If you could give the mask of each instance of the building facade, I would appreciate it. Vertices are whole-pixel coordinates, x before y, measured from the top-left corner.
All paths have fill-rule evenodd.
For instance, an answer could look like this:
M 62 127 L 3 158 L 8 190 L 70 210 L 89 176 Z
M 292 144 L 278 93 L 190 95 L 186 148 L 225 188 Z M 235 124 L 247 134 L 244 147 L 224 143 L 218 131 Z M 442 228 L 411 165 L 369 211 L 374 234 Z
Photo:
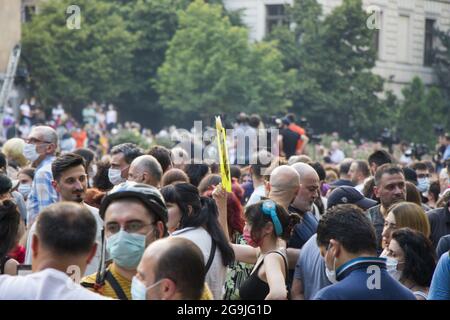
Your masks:
M 21 38 L 21 0 L 0 0 L 0 77 L 1 79 L 6 70 L 11 52 L 15 45 L 19 43 Z
M 363 0 L 363 5 L 366 10 L 370 6 L 376 6 L 379 11 L 379 27 L 377 43 L 378 47 L 378 59 L 373 72 L 383 77 L 386 81 L 385 89 L 393 90 L 396 95 L 401 97 L 401 90 L 403 86 L 411 82 L 414 77 L 418 76 L 428 85 L 434 83 L 436 79 L 431 64 L 430 55 L 432 48 L 437 45 L 432 33 L 434 27 L 444 30 L 450 30 L 450 0 Z M 293 4 L 294 0 L 223 0 L 228 10 L 242 10 L 243 22 L 249 27 L 249 37 L 251 41 L 261 41 L 274 25 L 284 23 L 285 19 L 284 12 L 284 6 Z M 329 14 L 335 7 L 341 4 L 343 0 L 317 0 L 322 6 L 324 15 Z

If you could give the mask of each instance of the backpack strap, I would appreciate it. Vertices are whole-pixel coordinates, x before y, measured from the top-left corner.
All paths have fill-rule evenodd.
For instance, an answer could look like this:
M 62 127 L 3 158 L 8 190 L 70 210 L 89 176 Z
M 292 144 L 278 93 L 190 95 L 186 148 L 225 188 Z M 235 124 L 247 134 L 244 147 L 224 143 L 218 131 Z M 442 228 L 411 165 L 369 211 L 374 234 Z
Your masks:
M 110 285 L 120 300 L 128 300 L 128 299 L 126 295 L 120 285 L 109 270 L 106 272 L 105 279 Z
M 216 243 L 212 237 L 211 238 L 211 242 L 212 240 L 211 247 L 211 248 L 209 256 L 207 263 L 205 267 L 205 275 L 208 272 L 212 264 L 215 254 L 216 247 Z

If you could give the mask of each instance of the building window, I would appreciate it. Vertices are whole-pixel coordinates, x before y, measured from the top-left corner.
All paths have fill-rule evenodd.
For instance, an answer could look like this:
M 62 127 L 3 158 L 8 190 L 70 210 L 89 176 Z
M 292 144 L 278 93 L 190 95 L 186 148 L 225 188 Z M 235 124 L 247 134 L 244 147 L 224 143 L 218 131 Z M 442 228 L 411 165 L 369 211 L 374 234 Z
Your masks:
M 397 58 L 399 62 L 408 63 L 410 62 L 409 55 L 410 52 L 409 47 L 410 30 L 409 23 L 410 25 L 409 16 L 400 15 L 398 21 L 398 36 L 397 41 L 398 47 L 397 54 Z
M 426 19 L 425 22 L 425 31 L 424 52 L 424 66 L 431 66 L 433 62 L 433 33 L 435 22 L 435 20 L 431 19 Z
M 288 25 L 288 22 L 285 10 L 285 5 L 281 4 L 276 4 L 278 5 L 266 5 L 266 34 L 270 34 L 276 26 L 287 25 Z
M 377 59 L 381 58 L 380 57 L 380 31 L 379 29 L 375 29 L 373 33 L 373 43 L 376 54 Z
M 377 16 L 376 25 L 374 30 L 373 28 L 373 47 L 375 50 L 377 59 L 381 59 L 381 49 L 382 41 L 381 37 L 382 21 L 382 12 L 376 12 Z
M 32 18 L 32 17 L 36 12 L 36 7 L 31 5 L 27 5 L 23 7 L 23 22 L 30 22 Z

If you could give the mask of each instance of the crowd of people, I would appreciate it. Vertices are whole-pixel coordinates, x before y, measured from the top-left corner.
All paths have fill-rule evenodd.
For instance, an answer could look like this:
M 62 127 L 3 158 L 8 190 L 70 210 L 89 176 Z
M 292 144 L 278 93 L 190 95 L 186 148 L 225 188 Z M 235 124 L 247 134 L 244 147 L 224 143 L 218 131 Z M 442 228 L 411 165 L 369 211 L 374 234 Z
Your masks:
M 212 148 L 208 161 L 199 161 L 190 154 L 199 142 L 191 140 L 187 148 L 180 144 L 171 149 L 156 144 L 146 151 L 131 142 L 109 147 L 108 137 L 117 128 L 117 113 L 112 105 L 105 109 L 93 103 L 83 110 L 83 130 L 68 117 L 61 105 L 53 108 L 51 122 L 39 123 L 39 114 L 27 100 L 20 108 L 22 114 L 18 134 L 4 142 L 0 158 L 0 299 L 98 299 L 143 300 L 147 299 L 234 300 L 290 299 L 295 300 L 335 300 L 372 299 L 403 300 L 450 299 L 450 136 L 444 136 L 438 162 L 414 160 L 406 164 L 384 149 L 373 150 L 367 159 L 349 159 L 335 141 L 318 162 L 307 155 L 308 134 L 291 113 L 273 122 L 279 136 L 269 136 L 263 148 L 258 139 L 254 142 L 262 123 L 258 116 L 239 115 L 229 140 L 231 192 L 226 191 L 217 156 Z M 199 147 L 214 147 L 211 143 Z

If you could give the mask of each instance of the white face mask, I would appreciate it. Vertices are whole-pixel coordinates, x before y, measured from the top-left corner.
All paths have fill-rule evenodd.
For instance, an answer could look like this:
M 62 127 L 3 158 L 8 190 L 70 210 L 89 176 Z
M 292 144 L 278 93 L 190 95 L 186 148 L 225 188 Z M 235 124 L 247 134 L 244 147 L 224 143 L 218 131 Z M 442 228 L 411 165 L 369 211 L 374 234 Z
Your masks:
M 125 181 L 125 180 L 121 175 L 122 171 L 119 169 L 112 169 L 111 167 L 108 171 L 108 177 L 110 181 L 113 185 L 117 185 Z
M 38 152 L 36 150 L 36 145 L 26 143 L 23 149 L 23 153 L 26 159 L 32 162 L 36 161 L 39 157 L 40 156 Z
M 21 193 L 23 197 L 27 197 L 31 191 L 31 184 L 20 184 L 18 188 L 18 192 Z
M 402 275 L 402 271 L 399 271 L 397 268 L 399 263 L 398 260 L 392 257 L 385 257 L 387 258 L 386 263 L 387 272 L 396 280 L 399 281 Z
M 146 300 L 146 295 L 148 290 L 158 285 L 162 282 L 163 279 L 160 280 L 156 282 L 148 287 L 145 287 L 145 286 L 135 275 L 132 279 L 131 291 L 132 299 L 135 300 Z
M 336 259 L 334 256 L 333 261 L 333 270 L 330 270 L 326 264 L 325 262 L 326 270 L 326 275 L 329 281 L 333 284 L 337 283 L 338 282 L 336 272 Z M 326 256 L 328 254 L 330 246 L 329 246 L 327 250 Z M 326 259 L 325 260 L 326 262 Z

